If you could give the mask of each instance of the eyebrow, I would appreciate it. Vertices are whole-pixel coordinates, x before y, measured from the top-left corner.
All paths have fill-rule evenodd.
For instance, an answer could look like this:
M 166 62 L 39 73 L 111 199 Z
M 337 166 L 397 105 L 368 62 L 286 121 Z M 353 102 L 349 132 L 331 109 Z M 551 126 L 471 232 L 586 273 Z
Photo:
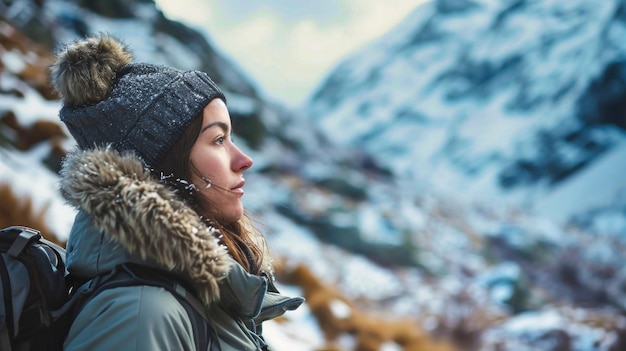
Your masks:
M 224 132 L 228 132 L 229 131 L 229 127 L 226 123 L 219 121 L 215 121 L 217 122 L 213 122 L 205 126 L 201 129 L 200 134 L 201 134 L 207 130 L 215 126 L 217 126 L 223 130 Z

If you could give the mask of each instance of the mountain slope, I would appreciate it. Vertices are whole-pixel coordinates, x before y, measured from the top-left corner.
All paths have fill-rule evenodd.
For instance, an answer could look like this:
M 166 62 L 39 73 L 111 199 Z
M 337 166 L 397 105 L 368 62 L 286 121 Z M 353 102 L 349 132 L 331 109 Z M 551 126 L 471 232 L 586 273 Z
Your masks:
M 540 210 L 546 206 L 534 206 L 546 196 L 551 198 L 542 202 L 558 206 L 559 193 L 568 192 L 571 197 L 581 199 L 585 195 L 566 185 L 587 172 L 606 172 L 595 177 L 605 180 L 601 185 L 606 194 L 623 192 L 626 185 L 614 172 L 618 165 L 590 170 L 607 159 L 620 160 L 610 154 L 625 151 L 620 146 L 626 139 L 624 111 L 626 88 L 623 79 L 626 66 L 626 1 L 614 0 L 599 3 L 582 0 L 548 0 L 544 1 L 440 0 L 430 2 L 418 8 L 391 32 L 341 63 L 318 88 L 310 99 L 308 114 L 333 140 L 345 145 L 363 148 L 396 175 L 415 183 L 416 188 L 434 187 L 439 190 L 477 200 L 498 201 Z M 611 196 L 559 213 L 559 219 L 581 214 L 614 201 Z

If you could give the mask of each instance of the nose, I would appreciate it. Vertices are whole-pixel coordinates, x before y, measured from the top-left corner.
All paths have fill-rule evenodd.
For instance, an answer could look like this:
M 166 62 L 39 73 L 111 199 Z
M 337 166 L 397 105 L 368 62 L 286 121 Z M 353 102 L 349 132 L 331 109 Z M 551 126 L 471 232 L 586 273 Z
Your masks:
M 238 172 L 242 172 L 252 167 L 253 163 L 253 159 L 239 149 L 238 147 L 234 146 L 235 148 L 235 154 L 233 158 L 232 167 L 233 167 L 233 171 Z

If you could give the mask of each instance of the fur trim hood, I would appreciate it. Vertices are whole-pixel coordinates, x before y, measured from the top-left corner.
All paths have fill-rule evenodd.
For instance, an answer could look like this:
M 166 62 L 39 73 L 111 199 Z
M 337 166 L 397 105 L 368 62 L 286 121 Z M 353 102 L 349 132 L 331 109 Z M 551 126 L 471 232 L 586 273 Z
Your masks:
M 228 273 L 232 263 L 226 248 L 219 243 L 219 231 L 203 222 L 196 212 L 184 203 L 169 189 L 153 179 L 139 158 L 131 153 L 122 154 L 110 148 L 99 148 L 92 150 L 71 152 L 63 162 L 60 187 L 61 194 L 69 204 L 92 216 L 92 225 L 132 254 L 138 254 L 142 259 L 151 261 L 172 271 L 181 273 L 189 277 L 203 302 L 208 305 L 219 300 L 219 283 Z

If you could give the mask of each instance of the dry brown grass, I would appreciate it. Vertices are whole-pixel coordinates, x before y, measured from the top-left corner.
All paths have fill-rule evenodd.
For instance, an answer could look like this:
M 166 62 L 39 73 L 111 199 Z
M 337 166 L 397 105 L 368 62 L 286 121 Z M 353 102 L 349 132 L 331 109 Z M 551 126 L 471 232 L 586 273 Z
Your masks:
M 279 273 L 286 283 L 298 285 L 302 290 L 308 306 L 316 320 L 325 337 L 325 343 L 317 351 L 341 351 L 338 341 L 342 335 L 352 335 L 355 341 L 354 351 L 379 351 L 385 343 L 393 343 L 399 346 L 403 351 L 452 351 L 457 350 L 449 343 L 437 340 L 423 330 L 416 321 L 405 318 L 384 317 L 364 311 L 359 308 L 333 287 L 322 282 L 307 266 L 300 264 L 291 269 L 285 269 Z M 341 304 L 346 311 L 338 314 L 332 305 Z
M 66 243 L 59 239 L 52 230 L 46 223 L 45 216 L 47 208 L 36 210 L 30 198 L 21 198 L 17 196 L 9 185 L 0 183 L 0 216 L 0 228 L 18 225 L 30 227 L 39 230 L 45 238 L 62 246 Z
M 54 57 L 49 49 L 37 44 L 22 34 L 20 29 L 0 18 L 0 55 L 4 52 L 11 52 L 22 57 L 23 67 L 18 71 L 13 71 L 12 73 L 36 90 L 45 98 L 49 100 L 59 99 L 58 95 L 51 86 L 48 79 L 48 68 L 54 61 Z M 8 70 L 10 68 L 4 65 L 0 59 L 0 71 Z
M 27 126 L 20 124 L 15 114 L 8 110 L 0 119 L 0 122 L 9 128 L 15 133 L 14 142 L 16 148 L 22 151 L 28 150 L 39 143 L 45 141 L 50 141 L 53 148 L 60 146 L 62 140 L 67 137 L 60 124 L 49 120 L 38 120 Z

